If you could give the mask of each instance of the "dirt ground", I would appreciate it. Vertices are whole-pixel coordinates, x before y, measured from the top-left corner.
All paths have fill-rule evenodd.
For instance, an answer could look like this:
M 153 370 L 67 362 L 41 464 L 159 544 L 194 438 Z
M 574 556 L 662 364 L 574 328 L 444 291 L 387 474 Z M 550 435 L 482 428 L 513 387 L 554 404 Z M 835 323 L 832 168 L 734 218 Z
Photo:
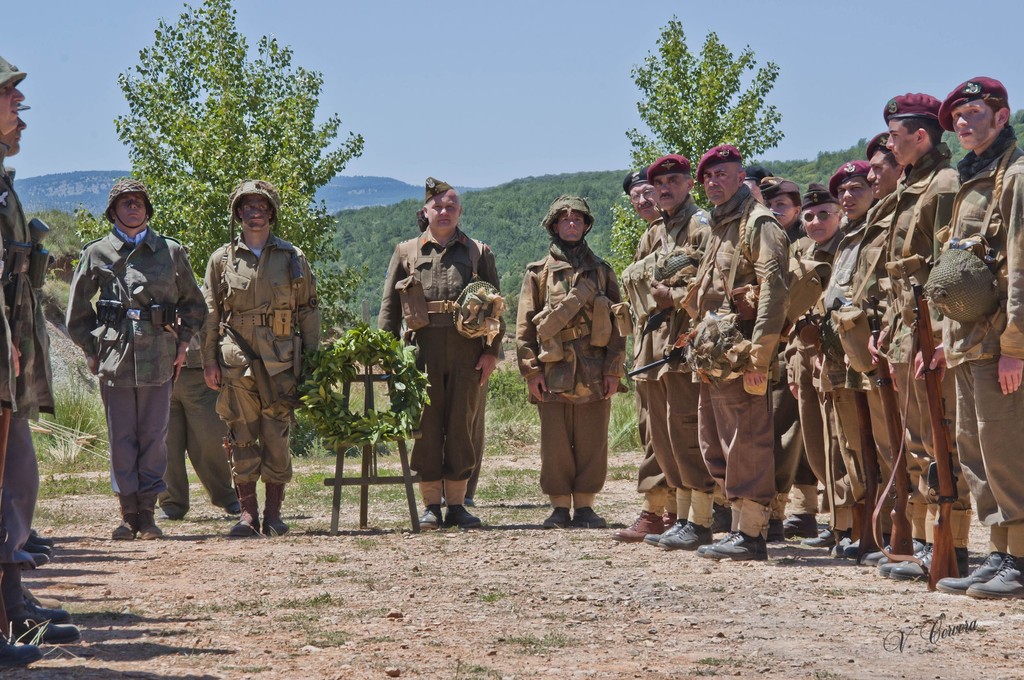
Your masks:
M 411 534 L 401 486 L 370 488 L 370 530 L 358 530 L 357 491 L 344 491 L 340 536 L 330 536 L 330 491 L 321 481 L 334 473 L 330 460 L 297 459 L 297 477 L 285 511 L 294 531 L 278 539 L 226 539 L 230 522 L 193 486 L 193 508 L 184 521 L 162 523 L 169 538 L 151 542 L 109 541 L 116 501 L 101 492 L 41 500 L 36 527 L 57 541 L 56 561 L 25 578 L 36 594 L 59 601 L 73 613 L 84 637 L 81 644 L 48 650 L 46 658 L 28 670 L 5 673 L 4 678 L 279 678 L 578 678 L 671 678 L 702 676 L 789 678 L 899 678 L 1022 677 L 1024 602 L 983 601 L 927 592 L 925 584 L 889 581 L 864 568 L 791 543 L 771 546 L 768 563 L 719 563 L 687 553 L 613 542 L 605 530 L 542 530 L 539 525 L 548 512 L 536 486 L 536 452 L 524 451 L 488 458 L 476 509 L 487 525 L 482 530 Z M 616 527 L 632 522 L 639 503 L 630 474 L 639 454 L 621 454 L 611 460 L 611 478 L 596 507 Z M 985 531 L 974 529 L 973 562 L 983 556 Z M 938 634 L 956 623 L 967 629 L 950 636 Z M 394 469 L 396 456 L 386 456 L 381 468 Z

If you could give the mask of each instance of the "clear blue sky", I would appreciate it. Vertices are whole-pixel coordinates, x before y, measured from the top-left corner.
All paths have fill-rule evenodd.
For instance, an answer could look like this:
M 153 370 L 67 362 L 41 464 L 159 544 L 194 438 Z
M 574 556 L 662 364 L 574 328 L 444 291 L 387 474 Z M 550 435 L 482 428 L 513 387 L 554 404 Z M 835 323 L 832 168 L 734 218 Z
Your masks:
M 909 91 L 925 91 L 941 98 L 966 77 L 988 74 L 1005 82 L 1013 109 L 1024 107 L 1021 31 L 1024 27 L 1024 2 L 747 2 L 653 2 L 565 1 L 331 2 L 324 0 L 237 0 L 238 25 L 252 47 L 261 35 L 272 34 L 295 50 L 295 63 L 325 74 L 321 113 L 338 113 L 346 130 L 362 133 L 366 142 L 363 156 L 351 162 L 344 174 L 389 176 L 418 185 L 429 174 L 463 186 L 488 186 L 530 175 L 627 167 L 630 153 L 624 131 L 639 124 L 635 106 L 638 94 L 629 73 L 654 47 L 661 27 L 675 14 L 683 22 L 691 49 L 698 51 L 707 33 L 715 30 L 735 54 L 748 44 L 761 62 L 772 59 L 782 70 L 770 100 L 782 113 L 783 142 L 765 155 L 770 159 L 809 158 L 818 150 L 843 148 L 884 129 L 880 111 L 891 96 Z M 77 170 L 128 168 L 127 152 L 115 135 L 112 119 L 127 111 L 116 77 L 134 66 L 140 49 L 151 44 L 158 17 L 177 18 L 185 4 L 168 0 L 39 0 L 5 3 L 0 54 L 30 74 L 21 87 L 33 109 L 24 114 L 28 127 L 16 165 L 22 177 Z

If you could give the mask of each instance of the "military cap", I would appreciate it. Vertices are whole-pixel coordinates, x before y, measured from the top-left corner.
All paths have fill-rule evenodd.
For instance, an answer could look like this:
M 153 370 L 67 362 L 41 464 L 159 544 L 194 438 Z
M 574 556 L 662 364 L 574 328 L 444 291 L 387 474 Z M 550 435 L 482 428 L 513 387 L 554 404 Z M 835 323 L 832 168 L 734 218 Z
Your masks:
M 428 177 L 425 182 L 425 195 L 424 202 L 428 201 L 432 198 L 455 188 L 446 182 L 436 179 L 432 177 Z
M 583 215 L 589 231 L 589 228 L 593 225 L 594 219 L 590 208 L 585 198 L 571 195 L 561 195 L 553 201 L 541 223 L 542 228 L 551 231 L 562 213 L 571 210 L 579 213 Z
M 275 186 L 266 180 L 244 179 L 232 192 L 229 197 L 231 220 L 236 220 L 236 210 L 242 198 L 248 195 L 258 195 L 267 199 L 272 207 L 271 223 L 276 223 L 280 205 L 280 199 L 278 191 Z
M 798 186 L 795 182 L 779 177 L 769 176 L 762 179 L 759 183 L 759 187 L 765 200 L 769 201 L 782 194 L 789 194 L 792 196 L 794 205 L 800 204 L 801 198 L 801 194 Z
M 957 86 L 946 98 L 942 103 L 937 117 L 944 130 L 953 131 L 952 110 L 962 104 L 977 99 L 988 100 L 993 99 L 1000 100 L 1001 108 L 1009 108 L 1007 91 L 1000 81 L 986 77 L 975 77 Z
M 866 148 L 866 158 L 869 162 L 878 151 L 885 153 L 889 152 L 887 146 L 889 138 L 889 132 L 886 131 L 878 134 L 869 141 Z
M 742 164 L 742 156 L 738 150 L 733 145 L 718 145 L 708 150 L 701 158 L 697 168 L 697 182 L 703 183 L 703 179 L 704 171 L 715 165 L 722 163 L 731 162 Z
M 830 203 L 838 203 L 838 199 L 833 195 L 829 191 L 825 186 L 819 183 L 810 183 L 807 192 L 804 193 L 801 209 L 804 209 L 818 205 Z
M 884 109 L 883 114 L 885 122 L 906 118 L 921 118 L 937 120 L 941 102 L 934 97 L 921 93 L 908 93 L 890 99 Z
M 839 167 L 829 180 L 828 188 L 830 193 L 834 196 L 839 196 L 839 186 L 848 180 L 857 177 L 863 177 L 866 182 L 867 175 L 871 168 L 870 164 L 867 161 L 861 160 L 847 162 Z
M 148 194 L 148 190 L 142 182 L 131 178 L 120 178 L 115 183 L 109 193 L 107 206 L 104 214 L 110 223 L 114 223 L 113 211 L 114 205 L 118 197 L 124 194 L 131 193 L 138 193 L 143 196 L 147 214 L 147 218 L 152 219 L 154 212 L 153 207 Z
M 627 174 L 623 181 L 623 189 L 626 195 L 628 195 L 633 187 L 639 184 L 648 183 L 647 168 L 644 167 L 640 169 Z
M 691 174 L 692 168 L 690 161 L 685 156 L 678 154 L 668 154 L 658 159 L 648 167 L 647 172 L 648 180 L 652 180 L 658 176 L 670 174 Z
M 2 57 L 0 57 L 0 90 L 10 85 L 16 85 L 27 77 L 27 73 L 22 71 L 10 63 Z
M 750 165 L 745 167 L 744 171 L 747 180 L 752 180 L 760 186 L 761 181 L 767 177 L 772 177 L 773 175 L 769 170 L 759 165 Z

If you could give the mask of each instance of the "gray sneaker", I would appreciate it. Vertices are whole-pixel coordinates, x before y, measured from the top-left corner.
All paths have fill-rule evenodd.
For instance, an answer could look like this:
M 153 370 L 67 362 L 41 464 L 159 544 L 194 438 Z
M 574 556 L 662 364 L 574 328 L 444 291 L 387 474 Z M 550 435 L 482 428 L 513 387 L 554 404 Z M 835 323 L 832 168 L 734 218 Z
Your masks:
M 687 550 L 694 551 L 704 545 L 711 545 L 714 541 L 710 527 L 704 527 L 687 521 L 674 534 L 663 536 L 659 542 L 661 548 L 669 550 Z M 673 526 L 679 526 L 678 522 Z
M 734 532 L 732 540 L 713 544 L 707 552 L 703 553 L 703 557 L 715 559 L 730 559 L 736 561 L 745 561 L 749 560 L 764 561 L 768 559 L 765 538 L 759 535 L 751 536 L 741 532 Z
M 973 585 L 987 582 L 997 575 L 1006 556 L 1006 553 L 992 552 L 981 565 L 968 575 L 960 578 L 944 578 L 937 581 L 936 588 L 943 592 L 954 594 L 966 594 L 967 590 Z
M 1024 578 L 1016 565 L 1014 556 L 1006 554 L 996 575 L 986 582 L 973 584 L 967 589 L 966 594 L 972 597 L 986 599 L 1019 599 L 1024 598 Z
M 648 534 L 643 538 L 644 543 L 651 545 L 658 546 L 661 544 L 661 539 L 678 533 L 686 523 L 685 521 L 677 521 L 661 534 Z

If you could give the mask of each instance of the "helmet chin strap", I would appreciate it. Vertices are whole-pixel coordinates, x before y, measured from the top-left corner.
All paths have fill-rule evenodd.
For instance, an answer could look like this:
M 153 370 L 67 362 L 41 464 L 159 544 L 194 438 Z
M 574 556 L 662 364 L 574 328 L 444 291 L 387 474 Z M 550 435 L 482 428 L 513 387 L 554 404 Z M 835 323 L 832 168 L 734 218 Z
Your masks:
M 127 222 L 122 219 L 120 215 L 117 215 L 118 219 L 125 228 L 133 230 L 140 228 L 148 222 L 148 215 L 145 215 L 139 223 L 135 225 L 128 224 Z

